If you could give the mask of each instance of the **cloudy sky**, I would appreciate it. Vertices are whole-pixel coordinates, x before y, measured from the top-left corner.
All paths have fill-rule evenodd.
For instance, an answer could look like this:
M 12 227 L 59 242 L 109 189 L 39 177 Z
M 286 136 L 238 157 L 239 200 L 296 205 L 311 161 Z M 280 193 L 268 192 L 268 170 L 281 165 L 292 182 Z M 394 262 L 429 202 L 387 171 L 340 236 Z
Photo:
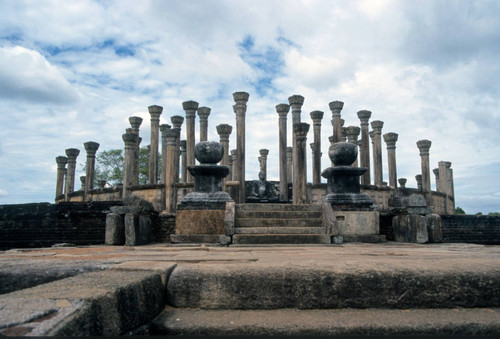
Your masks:
M 500 211 L 500 5 L 500 1 L 396 1 L 380 0 L 358 1 L 269 0 L 111 1 L 42 1 L 1 0 L 0 10 L 0 204 L 53 201 L 56 182 L 56 156 L 63 155 L 66 148 L 74 147 L 82 150 L 77 163 L 85 162 L 84 141 L 97 141 L 103 151 L 123 147 L 122 134 L 129 127 L 128 116 L 144 117 L 141 134 L 145 146 L 150 138 L 148 106 L 156 104 L 164 107 L 160 123 L 170 123 L 171 115 L 184 115 L 181 102 L 192 99 L 212 109 L 209 121 L 209 140 L 219 140 L 214 126 L 223 123 L 235 124 L 232 93 L 240 90 L 250 93 L 246 118 L 247 180 L 257 179 L 259 149 L 269 148 L 268 179 L 278 179 L 278 116 L 274 107 L 296 93 L 305 96 L 301 121 L 312 123 L 309 113 L 314 110 L 324 111 L 322 134 L 323 155 L 322 168 L 328 167 L 327 149 L 332 131 L 329 101 L 344 101 L 342 116 L 346 125 L 360 125 L 356 112 L 365 109 L 372 111 L 372 120 L 384 120 L 383 132 L 399 133 L 397 151 L 398 177 L 407 177 L 409 187 L 416 187 L 415 175 L 420 173 L 420 159 L 416 141 L 422 139 L 432 140 L 430 152 L 431 169 L 436 168 L 439 161 L 451 161 L 454 172 L 456 204 L 469 213 Z M 383 147 L 384 180 L 388 182 L 385 143 Z M 235 134 L 233 130 L 230 147 L 235 148 Z M 311 180 L 311 158 L 307 174 Z M 307 142 L 312 142 L 312 127 Z

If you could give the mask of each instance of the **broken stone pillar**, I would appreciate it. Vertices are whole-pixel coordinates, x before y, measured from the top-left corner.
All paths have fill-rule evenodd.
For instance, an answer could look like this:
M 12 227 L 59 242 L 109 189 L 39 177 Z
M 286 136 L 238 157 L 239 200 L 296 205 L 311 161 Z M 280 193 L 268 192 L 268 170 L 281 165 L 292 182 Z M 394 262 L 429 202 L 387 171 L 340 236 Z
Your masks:
M 370 185 L 370 160 L 369 139 L 368 122 L 371 115 L 371 111 L 365 110 L 357 111 L 357 115 L 360 120 L 361 132 L 361 137 L 360 160 L 360 167 L 364 167 L 368 169 L 361 178 L 361 184 L 366 185 Z
M 398 134 L 390 132 L 383 135 L 387 148 L 388 165 L 389 185 L 390 186 L 397 190 L 397 184 L 396 180 L 397 176 L 396 155 L 396 143 L 398 139 Z
M 449 200 L 448 196 L 454 197 L 453 172 L 451 168 L 451 162 L 445 161 L 441 161 L 438 163 L 439 173 L 439 184 L 441 191 L 447 195 L 445 203 L 445 214 L 454 214 L 455 207 L 454 202 L 452 208 L 447 205 L 449 205 L 448 200 Z
M 69 148 L 65 150 L 66 155 L 68 159 L 67 166 L 67 172 L 65 186 L 65 195 L 66 201 L 69 201 L 69 194 L 73 192 L 74 191 L 75 181 L 76 164 L 76 160 L 80 152 L 78 149 L 74 148 Z
M 286 150 L 286 157 L 287 175 L 287 186 L 293 183 L 293 147 L 287 147 Z
M 179 181 L 180 156 L 180 136 L 182 125 L 184 121 L 184 117 L 177 115 L 171 116 L 172 128 L 178 129 L 179 133 L 179 137 L 177 138 L 176 145 L 175 166 L 177 169 L 177 171 L 175 175 L 175 182 L 178 183 Z
M 209 116 L 211 112 L 211 108 L 202 106 L 204 107 L 199 107 L 197 111 L 198 112 L 200 128 L 200 141 L 207 141 L 208 139 L 208 116 Z
M 329 103 L 329 107 L 332 113 L 332 120 L 331 120 L 333 131 L 333 143 L 340 142 L 341 142 L 342 134 L 341 109 L 342 111 L 344 103 L 341 101 L 333 101 Z
M 260 162 L 260 171 L 265 173 L 267 178 L 267 157 L 269 153 L 269 150 L 267 149 L 261 149 L 259 150 L 260 158 L 259 156 Z
M 187 166 L 195 165 L 194 146 L 195 148 L 195 115 L 198 108 L 198 102 L 192 101 L 184 101 L 182 105 L 186 115 L 186 146 Z M 193 182 L 193 177 L 188 171 L 187 176 L 187 182 Z
M 152 227 L 151 218 L 148 216 L 144 216 L 140 214 L 132 213 L 126 213 L 124 218 L 125 240 L 125 246 L 134 246 L 143 245 L 147 244 L 151 242 L 152 232 Z
M 88 192 L 94 188 L 94 183 L 95 163 L 95 159 L 96 153 L 99 147 L 99 143 L 91 141 L 84 143 L 84 147 L 86 151 L 86 168 L 85 191 L 85 202 L 87 199 Z
M 187 177 L 187 167 L 186 162 L 187 158 L 186 153 L 186 140 L 180 140 L 180 151 L 181 157 L 180 155 L 181 161 L 181 181 L 182 183 L 186 183 Z
M 238 174 L 238 181 L 240 182 L 239 193 L 239 197 L 238 201 L 241 203 L 245 203 L 245 160 L 246 162 L 245 153 L 245 119 L 247 107 L 247 103 L 250 95 L 246 92 L 233 92 L 233 98 L 236 103 L 233 107 L 234 112 L 236 116 L 237 144 L 237 160 L 236 167 Z M 233 167 L 236 165 L 233 161 Z
M 346 127 L 346 132 L 347 142 L 355 144 L 357 146 L 358 137 L 360 133 L 360 127 L 354 126 L 350 126 Z M 358 160 L 356 155 L 356 158 L 353 164 L 351 165 L 354 167 L 358 167 Z
M 310 116 L 313 121 L 314 143 L 312 155 L 312 173 L 313 185 L 317 185 L 321 183 L 321 175 L 320 177 L 321 171 L 321 121 L 324 115 L 324 112 L 315 110 L 317 111 L 310 112 Z
M 232 132 L 232 126 L 228 124 L 221 124 L 216 126 L 217 133 L 219 134 L 219 140 L 223 147 L 223 156 L 221 161 L 221 165 L 230 167 L 229 166 L 230 153 L 229 148 L 229 139 L 230 135 Z M 223 185 L 225 189 L 225 183 L 227 180 L 231 180 L 229 176 L 223 179 Z M 231 169 L 229 173 L 231 174 Z M 232 165 L 231 168 L 232 170 Z
M 293 129 L 295 137 L 294 154 L 294 181 L 292 198 L 293 196 L 293 204 L 308 204 L 307 193 L 307 186 L 306 188 L 307 180 L 307 134 L 311 125 L 305 123 L 293 124 Z
M 133 169 L 135 153 L 136 148 L 137 144 L 137 140 L 138 136 L 133 133 L 126 133 L 121 136 L 125 144 L 124 149 L 124 172 L 123 183 L 122 198 L 124 198 L 130 195 L 128 188 L 132 185 L 133 181 L 133 176 L 134 172 Z
M 435 168 L 434 167 L 433 172 L 435 176 L 435 180 L 436 190 L 438 192 L 442 192 L 442 190 L 440 186 L 439 175 L 439 168 Z
M 167 130 L 171 129 L 171 126 L 167 124 L 162 124 L 158 127 L 160 127 L 161 137 L 162 142 L 161 143 L 162 147 L 161 160 L 161 175 L 160 180 L 162 184 L 165 184 L 166 180 L 167 158 L 167 138 L 166 134 Z
M 129 118 L 129 122 L 131 126 L 131 132 L 136 135 L 138 136 L 136 147 L 134 151 L 134 154 L 132 168 L 133 169 L 132 176 L 132 185 L 138 185 L 139 183 L 139 155 L 140 143 L 142 139 L 139 135 L 140 130 L 139 129 L 141 124 L 143 120 L 141 117 L 133 116 Z
M 407 180 L 406 178 L 399 178 L 398 180 L 400 187 L 400 188 L 404 189 L 406 188 L 406 184 Z
M 166 179 L 165 184 L 165 211 L 171 214 L 175 213 L 176 207 L 176 200 L 177 192 L 176 179 L 178 176 L 178 167 L 176 167 L 176 163 L 175 158 L 177 154 L 176 149 L 178 140 L 180 136 L 180 129 L 176 128 L 166 130 L 167 154 Z
M 156 184 L 158 181 L 158 161 L 159 127 L 160 116 L 164 107 L 161 106 L 153 105 L 148 107 L 148 110 L 150 114 L 151 126 L 151 135 L 149 163 L 149 184 Z
M 66 168 L 65 168 L 68 161 L 68 158 L 65 156 L 59 156 L 54 159 L 56 159 L 57 167 L 57 171 L 56 192 L 56 199 L 61 195 L 64 193 L 64 181 L 65 175 L 67 172 Z
M 423 189 L 422 180 L 422 176 L 423 175 L 419 174 L 415 176 L 415 179 L 417 183 L 417 189 L 420 191 L 424 190 Z
M 287 104 L 276 104 L 276 110 L 279 116 L 279 168 L 280 178 L 279 176 L 280 184 L 280 190 L 279 201 L 288 201 L 288 182 L 289 177 L 288 173 L 287 150 L 287 116 L 289 112 L 290 106 Z
M 376 120 L 371 122 L 371 126 L 373 130 L 373 157 L 374 179 L 374 184 L 377 186 L 382 186 L 383 179 L 382 160 L 381 136 L 383 125 L 383 121 Z
M 106 216 L 105 239 L 105 245 L 124 245 L 125 241 L 125 234 L 124 221 L 121 215 L 114 213 L 108 213 Z
M 431 146 L 431 141 L 425 139 L 417 141 L 417 146 L 420 152 L 421 161 L 422 187 L 423 190 L 426 191 L 426 198 L 428 206 L 432 206 L 433 202 L 432 201 L 432 197 L 430 179 L 430 173 L 429 154 L 429 150 Z
M 102 190 L 104 189 L 106 184 L 106 180 L 104 179 L 100 179 L 97 181 L 98 189 Z

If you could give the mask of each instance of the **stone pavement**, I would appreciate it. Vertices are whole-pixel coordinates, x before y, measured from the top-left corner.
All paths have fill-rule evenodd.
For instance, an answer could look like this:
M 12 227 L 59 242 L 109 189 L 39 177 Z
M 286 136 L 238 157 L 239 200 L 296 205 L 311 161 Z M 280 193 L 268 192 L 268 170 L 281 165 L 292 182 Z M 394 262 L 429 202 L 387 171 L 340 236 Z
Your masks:
M 389 242 L 378 244 L 348 243 L 341 245 L 293 245 L 229 246 L 153 244 L 139 247 L 110 246 L 56 247 L 37 249 L 13 249 L 0 252 L 0 287 L 3 294 L 0 303 L 0 335 L 71 335 L 80 334 L 115 335 L 131 333 L 149 333 L 151 321 L 168 305 L 180 312 L 185 309 L 211 310 L 252 309 L 256 312 L 290 309 L 302 310 L 339 309 L 425 309 L 470 308 L 466 312 L 479 312 L 477 316 L 457 314 L 457 319 L 478 319 L 476 325 L 487 330 L 479 333 L 500 333 L 500 319 L 498 309 L 500 305 L 500 247 L 469 244 L 415 244 Z M 187 317 L 192 322 L 200 313 Z M 464 323 L 461 328 L 473 328 Z M 239 333 L 233 328 L 229 333 Z M 267 330 L 262 333 L 278 333 Z

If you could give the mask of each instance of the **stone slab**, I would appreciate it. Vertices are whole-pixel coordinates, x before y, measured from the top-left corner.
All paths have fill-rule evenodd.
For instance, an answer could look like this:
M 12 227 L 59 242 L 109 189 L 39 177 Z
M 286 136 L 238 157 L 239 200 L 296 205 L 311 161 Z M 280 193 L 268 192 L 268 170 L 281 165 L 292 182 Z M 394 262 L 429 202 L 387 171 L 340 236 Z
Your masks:
M 135 246 L 147 244 L 151 242 L 152 234 L 152 225 L 151 218 L 145 215 L 128 213 L 125 216 L 125 245 L 130 246 Z
M 233 244 L 331 244 L 331 236 L 326 234 L 233 234 Z
M 344 236 L 347 235 L 379 235 L 379 212 L 375 211 L 333 211 L 337 222 L 339 234 Z
M 114 213 L 108 213 L 106 216 L 105 240 L 105 245 L 124 245 L 125 241 L 125 232 L 124 221 L 121 215 Z
M 225 209 L 223 210 L 178 210 L 176 214 L 176 225 L 175 234 L 225 234 Z

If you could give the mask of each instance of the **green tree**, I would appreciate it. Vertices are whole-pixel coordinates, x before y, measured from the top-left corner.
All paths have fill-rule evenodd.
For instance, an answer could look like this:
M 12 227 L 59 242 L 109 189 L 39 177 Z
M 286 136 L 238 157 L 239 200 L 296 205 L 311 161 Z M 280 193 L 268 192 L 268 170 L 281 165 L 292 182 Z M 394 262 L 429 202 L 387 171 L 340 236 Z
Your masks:
M 460 207 L 456 207 L 455 212 L 456 215 L 464 215 L 467 213 Z

